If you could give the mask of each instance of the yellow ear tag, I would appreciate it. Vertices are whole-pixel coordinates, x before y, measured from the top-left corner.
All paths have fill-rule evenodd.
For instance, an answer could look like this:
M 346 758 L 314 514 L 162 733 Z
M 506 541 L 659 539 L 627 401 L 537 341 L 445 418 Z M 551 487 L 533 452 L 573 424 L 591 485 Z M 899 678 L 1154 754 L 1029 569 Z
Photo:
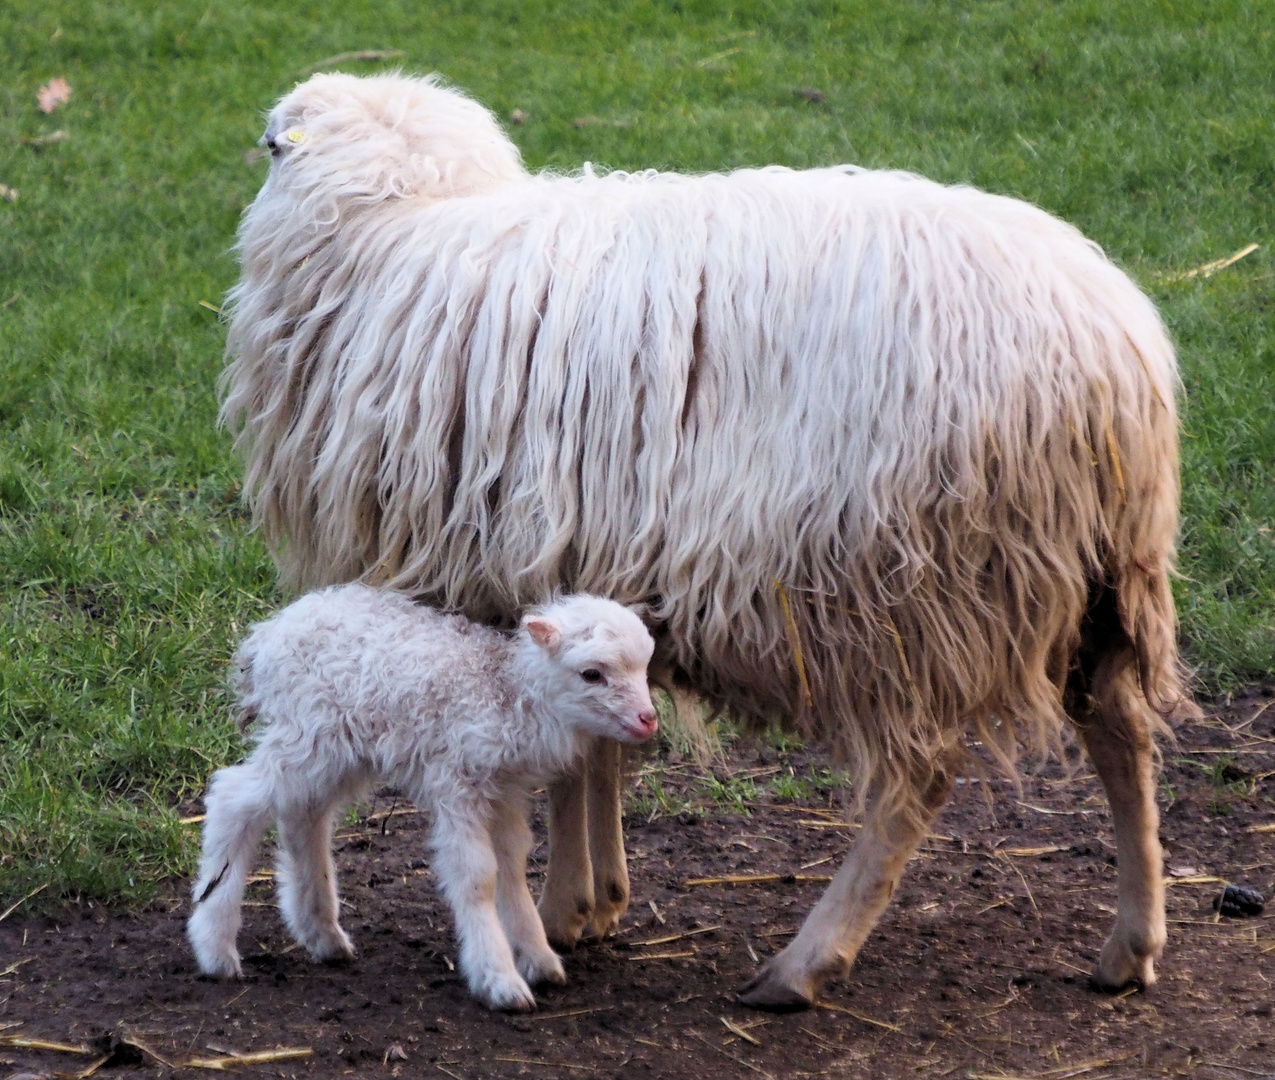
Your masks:
M 287 135 L 288 141 L 294 145 L 302 143 L 306 137 L 304 131 L 295 129 L 288 132 Z

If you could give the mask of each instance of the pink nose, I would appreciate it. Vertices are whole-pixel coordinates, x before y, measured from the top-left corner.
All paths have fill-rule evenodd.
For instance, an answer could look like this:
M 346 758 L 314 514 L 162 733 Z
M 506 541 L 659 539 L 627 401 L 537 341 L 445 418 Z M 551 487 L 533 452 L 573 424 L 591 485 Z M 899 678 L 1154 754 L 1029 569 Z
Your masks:
M 643 730 L 649 735 L 653 735 L 658 730 L 658 716 L 653 707 L 640 712 L 637 718 Z

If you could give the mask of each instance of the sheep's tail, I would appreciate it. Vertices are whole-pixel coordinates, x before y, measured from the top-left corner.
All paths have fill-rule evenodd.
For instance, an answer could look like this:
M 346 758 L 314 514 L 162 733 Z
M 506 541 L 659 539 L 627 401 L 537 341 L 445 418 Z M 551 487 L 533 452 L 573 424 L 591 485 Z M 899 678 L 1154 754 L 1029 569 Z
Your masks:
M 1110 533 L 1104 551 L 1106 587 L 1110 591 L 1121 635 L 1132 648 L 1140 689 L 1167 732 L 1167 721 L 1197 713 L 1190 691 L 1188 675 L 1178 652 L 1178 625 L 1172 592 L 1179 500 L 1178 419 L 1174 403 L 1176 384 L 1171 349 L 1164 338 L 1138 341 L 1126 335 L 1129 353 L 1122 370 L 1145 376 L 1126 408 L 1106 423 L 1094 450 L 1101 463 Z M 1096 615 L 1091 596 L 1091 619 L 1097 628 L 1103 617 Z

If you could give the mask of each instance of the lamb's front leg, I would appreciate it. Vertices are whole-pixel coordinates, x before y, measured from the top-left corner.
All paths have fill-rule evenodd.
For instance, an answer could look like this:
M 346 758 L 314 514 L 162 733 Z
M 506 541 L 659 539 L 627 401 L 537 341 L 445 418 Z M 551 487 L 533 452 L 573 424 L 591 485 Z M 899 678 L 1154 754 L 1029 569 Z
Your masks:
M 454 802 L 449 807 L 437 809 L 432 832 L 433 866 L 442 890 L 453 911 L 459 943 L 459 963 L 472 994 L 489 1007 L 498 1010 L 525 1011 L 535 1008 L 535 998 L 516 966 L 511 946 L 501 925 L 496 906 L 498 862 L 482 812 L 473 806 L 460 807 Z
M 526 861 L 533 842 L 532 833 L 527 823 L 526 800 L 523 792 L 513 792 L 495 805 L 491 829 L 491 835 L 497 859 L 496 905 L 499 918 L 513 951 L 517 968 L 531 986 L 546 982 L 561 985 L 567 981 L 561 960 L 548 943 L 544 927 L 534 905 L 526 880 Z

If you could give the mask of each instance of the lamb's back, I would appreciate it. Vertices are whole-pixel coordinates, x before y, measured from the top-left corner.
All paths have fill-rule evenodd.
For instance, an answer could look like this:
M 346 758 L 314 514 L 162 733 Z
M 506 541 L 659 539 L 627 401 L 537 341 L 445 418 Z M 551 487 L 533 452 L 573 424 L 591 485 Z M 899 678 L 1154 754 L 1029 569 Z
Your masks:
M 432 727 L 442 732 L 459 721 L 499 709 L 508 697 L 503 661 L 508 641 L 497 631 L 415 604 L 402 595 L 356 584 L 331 587 L 308 594 L 254 628 L 234 658 L 239 700 L 243 715 L 267 720 L 275 737 L 312 738 L 333 734 L 345 741 L 390 749 L 386 744 L 405 730 L 420 741 Z M 280 728 L 282 722 L 296 731 L 290 736 Z

